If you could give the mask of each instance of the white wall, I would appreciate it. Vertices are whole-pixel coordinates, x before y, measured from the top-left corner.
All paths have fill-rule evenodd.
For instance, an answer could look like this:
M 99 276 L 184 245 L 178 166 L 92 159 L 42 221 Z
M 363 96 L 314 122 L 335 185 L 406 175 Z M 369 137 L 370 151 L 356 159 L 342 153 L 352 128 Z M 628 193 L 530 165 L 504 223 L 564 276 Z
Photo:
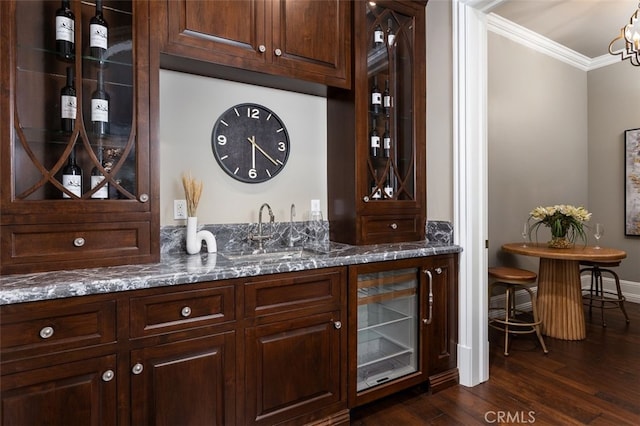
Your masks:
M 505 254 L 499 249 L 503 243 L 521 241 L 521 229 L 533 208 L 540 205 L 569 204 L 588 206 L 588 155 L 587 76 L 585 72 L 494 33 L 488 32 L 488 165 L 489 265 L 506 264 L 537 270 L 537 259 Z M 551 238 L 547 228 L 541 227 L 538 234 L 539 242 L 545 242 Z
M 296 203 L 297 220 L 306 220 L 311 198 L 320 199 L 325 217 L 327 211 L 326 102 L 324 98 L 164 70 L 160 70 L 160 158 L 161 176 L 160 187 L 161 225 L 183 225 L 184 221 L 173 221 L 173 199 L 184 199 L 180 177 L 183 172 L 191 171 L 195 177 L 204 181 L 204 192 L 197 212 L 200 223 L 235 223 L 256 222 L 259 206 L 267 201 L 274 210 L 277 221 L 288 221 L 290 203 Z M 452 221 L 453 212 L 452 139 L 451 2 L 432 0 L 427 7 L 427 219 Z M 264 104 L 278 114 L 286 124 L 291 137 L 291 153 L 285 169 L 270 181 L 260 184 L 248 184 L 235 181 L 222 172 L 212 155 L 210 143 L 212 127 L 218 116 L 229 107 L 241 102 L 255 102 Z
M 627 260 L 623 261 L 617 271 L 624 280 L 640 283 L 640 236 L 624 236 L 624 205 L 625 201 L 624 188 L 624 130 L 636 128 L 640 128 L 640 68 L 632 66 L 628 61 L 621 62 L 588 72 L 589 126 L 588 150 L 589 158 L 588 196 L 590 209 L 593 213 L 592 223 L 601 222 L 605 225 L 605 235 L 601 241 L 603 245 L 611 246 L 625 250 L 627 254 Z
M 311 198 L 320 199 L 322 208 L 326 212 L 327 181 L 326 152 L 326 99 L 319 97 L 164 70 L 160 70 L 160 103 L 161 225 L 180 224 L 185 221 L 173 221 L 173 199 L 185 199 L 180 176 L 184 172 L 191 172 L 193 176 L 204 181 L 204 190 L 197 213 L 200 223 L 237 223 L 256 222 L 259 206 L 267 201 L 273 209 L 277 221 L 288 221 L 291 202 L 296 204 L 297 220 L 303 220 L 308 212 Z M 290 150 L 289 159 L 284 169 L 270 181 L 257 184 L 249 184 L 236 181 L 224 173 L 213 156 L 211 146 L 211 134 L 213 126 L 219 115 L 231 106 L 245 102 L 251 102 L 263 104 L 273 111 L 284 121 L 290 136 Z

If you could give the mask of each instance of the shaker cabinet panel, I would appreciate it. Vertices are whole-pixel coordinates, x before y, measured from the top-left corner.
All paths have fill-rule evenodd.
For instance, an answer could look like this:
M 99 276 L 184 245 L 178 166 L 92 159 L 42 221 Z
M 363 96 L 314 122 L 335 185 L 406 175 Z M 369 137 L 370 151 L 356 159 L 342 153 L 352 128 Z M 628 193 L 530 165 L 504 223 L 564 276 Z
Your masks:
M 108 426 L 116 424 L 117 404 L 116 355 L 102 357 L 64 364 L 2 376 L 0 397 L 2 406 L 1 425 L 73 425 Z
M 282 77 L 288 77 L 321 84 L 346 88 L 350 87 L 351 2 L 347 0 L 238 0 L 222 1 L 166 0 L 153 5 L 158 26 L 167 30 L 160 37 L 160 52 L 173 56 Z M 171 67 L 198 73 L 203 67 L 169 60 Z

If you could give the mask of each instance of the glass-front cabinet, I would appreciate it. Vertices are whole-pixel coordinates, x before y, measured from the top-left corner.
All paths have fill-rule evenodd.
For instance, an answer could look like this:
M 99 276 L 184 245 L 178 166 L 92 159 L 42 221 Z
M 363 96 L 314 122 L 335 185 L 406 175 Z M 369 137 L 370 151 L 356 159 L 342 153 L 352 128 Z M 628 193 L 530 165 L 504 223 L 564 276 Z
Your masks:
M 425 2 L 407 1 L 354 2 L 354 90 L 348 94 L 335 89 L 328 92 L 328 158 L 332 165 L 328 178 L 329 206 L 332 240 L 355 244 L 365 244 L 422 240 L 425 234 L 425 165 L 426 100 L 425 29 Z M 346 122 L 354 122 L 352 129 Z
M 147 1 L 93 0 L 56 0 L 52 1 L 4 1 L 0 6 L 2 25 L 3 54 L 1 61 L 3 93 L 1 112 L 2 125 L 2 273 L 8 273 L 150 261 L 155 258 L 152 239 L 156 192 L 152 185 L 150 162 L 148 8 Z

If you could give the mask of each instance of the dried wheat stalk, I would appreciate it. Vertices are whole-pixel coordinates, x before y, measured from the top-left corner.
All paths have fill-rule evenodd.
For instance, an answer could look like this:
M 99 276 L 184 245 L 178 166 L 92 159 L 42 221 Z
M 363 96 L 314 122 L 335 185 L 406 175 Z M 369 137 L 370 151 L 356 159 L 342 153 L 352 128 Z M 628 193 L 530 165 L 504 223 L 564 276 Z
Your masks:
M 188 176 L 183 173 L 182 177 L 182 181 L 185 193 L 185 196 L 187 204 L 187 213 L 189 217 L 195 217 L 198 205 L 202 191 L 203 185 L 202 181 L 198 181 L 189 174 Z

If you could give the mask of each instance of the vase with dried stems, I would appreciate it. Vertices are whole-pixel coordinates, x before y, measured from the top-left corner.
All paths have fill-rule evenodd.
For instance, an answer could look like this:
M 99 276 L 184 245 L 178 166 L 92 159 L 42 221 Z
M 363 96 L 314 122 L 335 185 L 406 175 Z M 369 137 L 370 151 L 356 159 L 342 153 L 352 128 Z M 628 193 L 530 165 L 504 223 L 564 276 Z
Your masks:
M 217 245 L 215 237 L 210 231 L 205 230 L 197 231 L 197 218 L 196 213 L 202 192 L 203 188 L 202 181 L 198 181 L 190 175 L 182 174 L 182 180 L 187 206 L 187 222 L 186 249 L 188 254 L 195 254 L 200 252 L 202 248 L 202 242 L 205 241 L 207 248 L 207 252 L 211 253 L 217 251 Z

